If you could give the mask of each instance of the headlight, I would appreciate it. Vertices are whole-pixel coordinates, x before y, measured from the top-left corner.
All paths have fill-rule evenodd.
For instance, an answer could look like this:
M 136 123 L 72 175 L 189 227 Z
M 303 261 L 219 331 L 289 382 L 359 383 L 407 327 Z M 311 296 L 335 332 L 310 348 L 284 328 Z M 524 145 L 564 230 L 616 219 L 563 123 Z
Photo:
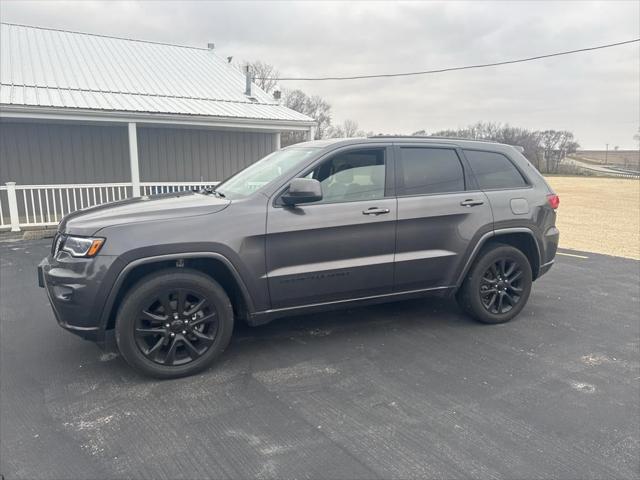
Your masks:
M 70 236 L 66 236 L 63 241 L 61 250 L 69 253 L 74 257 L 93 257 L 98 253 L 105 241 L 105 238 L 78 237 Z

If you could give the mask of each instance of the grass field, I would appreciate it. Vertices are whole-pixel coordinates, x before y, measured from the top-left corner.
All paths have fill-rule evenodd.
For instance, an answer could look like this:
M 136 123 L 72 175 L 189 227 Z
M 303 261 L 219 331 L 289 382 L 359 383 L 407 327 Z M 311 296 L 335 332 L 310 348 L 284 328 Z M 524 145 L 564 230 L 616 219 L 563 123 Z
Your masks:
M 553 176 L 546 179 L 560 197 L 557 226 L 560 230 L 560 247 L 632 258 L 640 259 L 640 181 L 631 179 L 623 179 L 588 177 L 569 177 Z

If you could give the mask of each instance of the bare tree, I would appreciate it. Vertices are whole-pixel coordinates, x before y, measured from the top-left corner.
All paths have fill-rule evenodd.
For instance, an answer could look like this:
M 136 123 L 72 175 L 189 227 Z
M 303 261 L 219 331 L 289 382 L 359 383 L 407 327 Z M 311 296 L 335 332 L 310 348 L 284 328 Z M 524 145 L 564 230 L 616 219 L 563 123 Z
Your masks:
M 315 139 L 325 138 L 328 131 L 331 125 L 331 105 L 319 96 L 309 96 L 302 91 L 298 89 L 296 90 L 289 90 L 284 92 L 282 103 L 287 107 L 304 114 L 312 118 L 316 121 Z M 304 132 L 285 132 L 282 136 L 281 140 L 283 147 L 306 140 Z
M 263 90 L 268 93 L 271 93 L 277 85 L 280 74 L 278 70 L 272 65 L 258 60 L 258 61 L 249 62 L 248 64 L 255 83 Z
M 346 119 L 342 125 L 331 126 L 327 129 L 325 137 L 330 138 L 343 138 L 364 137 L 368 135 L 364 131 L 359 129 L 359 125 L 355 120 Z
M 359 129 L 358 123 L 353 120 L 345 120 L 344 125 L 332 126 L 331 117 L 331 105 L 323 98 L 316 95 L 310 96 L 301 90 L 296 89 L 283 91 L 282 104 L 287 107 L 313 118 L 316 122 L 315 139 L 345 137 L 366 136 L 365 132 Z M 272 65 L 258 60 L 248 63 L 251 72 L 257 85 L 268 93 L 272 92 L 278 83 L 279 71 Z M 283 132 L 280 143 L 285 146 L 304 141 L 306 140 L 306 132 Z
M 443 130 L 432 134 L 436 136 L 460 137 L 464 138 L 487 140 L 523 147 L 524 154 L 535 167 L 544 172 L 553 172 L 557 171 L 559 163 L 567 154 L 574 153 L 579 146 L 571 132 L 550 130 L 544 131 L 532 131 L 522 128 L 488 122 L 479 122 L 466 128 L 455 130 Z M 422 134 L 423 130 L 415 133 Z
M 365 135 L 363 131 L 359 130 L 359 126 L 357 122 L 353 120 L 348 119 L 344 121 L 343 125 L 345 137 L 349 138 L 363 136 Z
M 546 163 L 546 172 L 551 173 L 556 172 L 560 161 L 569 153 L 574 153 L 579 145 L 574 140 L 573 133 L 566 131 L 545 130 L 541 134 L 541 145 L 543 149 Z
M 345 135 L 343 127 L 339 125 L 331 125 L 327 130 L 326 134 L 326 138 L 345 138 Z
M 316 120 L 316 134 L 315 138 L 318 139 L 324 138 L 326 131 L 331 124 L 331 106 L 328 102 L 318 95 L 313 95 L 315 96 L 308 97 L 306 114 L 315 120 Z

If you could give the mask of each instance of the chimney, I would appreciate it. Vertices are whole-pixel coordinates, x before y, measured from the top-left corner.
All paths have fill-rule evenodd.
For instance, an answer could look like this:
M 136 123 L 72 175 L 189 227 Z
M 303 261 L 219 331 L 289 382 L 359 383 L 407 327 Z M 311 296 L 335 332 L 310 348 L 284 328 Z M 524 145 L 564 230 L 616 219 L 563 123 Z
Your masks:
M 251 66 L 247 65 L 244 67 L 245 73 L 246 84 L 245 95 L 246 95 L 250 97 L 252 96 L 252 76 L 250 72 L 250 67 Z
M 207 44 L 207 49 L 210 50 L 214 50 L 215 48 L 215 43 L 212 42 Z

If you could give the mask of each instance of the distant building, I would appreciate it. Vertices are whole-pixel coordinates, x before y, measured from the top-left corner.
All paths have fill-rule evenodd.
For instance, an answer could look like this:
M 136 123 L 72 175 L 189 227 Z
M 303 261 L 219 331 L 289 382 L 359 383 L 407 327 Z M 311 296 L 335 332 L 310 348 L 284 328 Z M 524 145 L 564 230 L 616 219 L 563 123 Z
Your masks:
M 144 193 L 184 188 L 198 184 L 209 184 L 223 179 L 280 147 L 280 134 L 284 131 L 307 131 L 311 136 L 315 125 L 311 118 L 283 106 L 253 83 L 248 90 L 245 76 L 216 53 L 212 44 L 207 48 L 196 48 L 2 23 L 0 27 L 0 228 L 9 226 L 9 192 L 15 189 L 21 226 L 55 224 L 61 214 L 93 203 L 90 188 L 99 193 L 103 201 Z M 47 201 L 57 204 L 54 210 L 45 215 Z M 49 186 L 49 190 L 26 187 L 33 185 Z M 66 195 L 70 192 L 76 195 L 75 205 Z M 73 190 L 62 191 L 61 185 L 75 186 Z

